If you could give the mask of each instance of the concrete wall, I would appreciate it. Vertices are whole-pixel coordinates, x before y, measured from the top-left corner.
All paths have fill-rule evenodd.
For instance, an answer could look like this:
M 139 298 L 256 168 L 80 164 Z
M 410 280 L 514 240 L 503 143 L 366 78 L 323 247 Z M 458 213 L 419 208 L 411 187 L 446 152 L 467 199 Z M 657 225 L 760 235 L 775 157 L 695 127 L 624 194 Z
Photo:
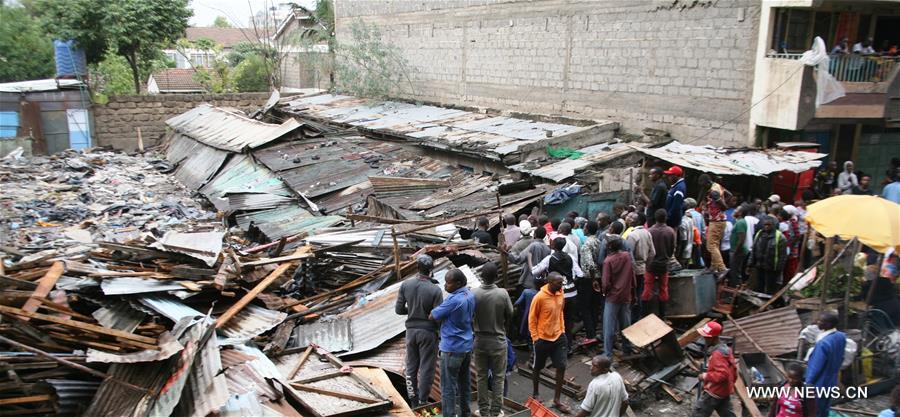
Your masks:
M 157 145 L 166 132 L 165 120 L 185 112 L 205 102 L 221 107 L 231 107 L 246 111 L 261 107 L 269 97 L 269 93 L 210 94 L 136 95 L 110 97 L 108 104 L 93 106 L 95 132 L 93 138 L 95 146 L 108 146 L 118 149 L 129 151 L 137 149 L 137 127 L 141 128 L 143 142 L 145 147 Z
M 528 112 L 614 120 L 622 123 L 625 131 L 637 132 L 646 127 L 668 130 L 680 141 L 731 145 L 747 143 L 750 115 L 744 114 L 715 131 L 709 131 L 744 112 L 750 105 L 760 6 L 760 0 L 701 1 L 697 0 L 533 0 L 470 0 L 420 1 L 344 0 L 335 3 L 337 35 L 340 42 L 351 42 L 349 26 L 356 19 L 378 27 L 385 42 L 397 47 L 410 64 L 414 92 L 406 97 L 434 102 Z

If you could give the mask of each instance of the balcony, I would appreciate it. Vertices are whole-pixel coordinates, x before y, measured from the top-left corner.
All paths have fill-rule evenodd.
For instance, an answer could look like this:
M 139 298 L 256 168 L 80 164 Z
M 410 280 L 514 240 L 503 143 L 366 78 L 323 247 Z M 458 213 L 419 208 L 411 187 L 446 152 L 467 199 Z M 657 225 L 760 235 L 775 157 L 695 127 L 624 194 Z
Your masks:
M 847 83 L 879 83 L 890 79 L 892 72 L 900 60 L 898 56 L 866 56 L 854 54 L 846 55 L 830 55 L 829 72 L 837 80 L 845 84 L 845 88 L 863 87 L 859 86 L 847 85 Z M 768 54 L 766 58 L 797 60 L 803 55 L 799 53 L 783 53 L 779 54 Z

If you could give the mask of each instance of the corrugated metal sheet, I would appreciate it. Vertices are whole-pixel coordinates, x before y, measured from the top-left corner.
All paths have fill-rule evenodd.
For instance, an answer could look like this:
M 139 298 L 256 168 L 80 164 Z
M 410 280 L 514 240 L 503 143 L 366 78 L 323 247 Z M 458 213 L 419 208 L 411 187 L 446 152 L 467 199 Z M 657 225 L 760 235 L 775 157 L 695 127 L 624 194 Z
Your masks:
M 250 304 L 245 307 L 222 327 L 218 329 L 219 334 L 228 340 L 223 344 L 240 344 L 273 328 L 282 322 L 287 317 L 287 313 L 279 312 Z
M 344 357 L 345 363 L 352 366 L 372 366 L 381 368 L 399 375 L 404 375 L 405 368 L 406 348 L 406 342 L 405 337 L 397 337 L 395 339 L 383 344 L 377 348 L 360 354 Z
M 129 332 L 133 332 L 146 316 L 146 313 L 133 309 L 127 301 L 118 301 L 108 306 L 105 306 L 93 312 L 92 315 L 102 326 L 110 328 Z
M 181 281 L 167 280 L 160 280 L 147 278 L 127 277 L 119 277 L 117 278 L 107 278 L 102 281 L 101 288 L 104 294 L 109 295 L 118 295 L 142 293 L 155 292 L 184 290 L 186 287 L 180 284 Z
M 87 352 L 86 362 L 113 363 L 127 363 L 154 362 L 164 360 L 181 351 L 183 348 L 182 344 L 169 332 L 165 331 L 158 338 L 158 350 L 144 350 L 136 352 L 121 354 L 112 353 L 89 348 Z
M 176 323 L 186 317 L 198 317 L 204 314 L 182 303 L 176 298 L 168 295 L 158 294 L 147 294 L 136 299 L 139 303 L 168 318 Z
M 449 148 L 495 159 L 520 151 L 526 146 L 538 146 L 542 142 L 560 143 L 560 136 L 579 134 L 603 126 L 603 130 L 615 130 L 619 125 L 613 122 L 599 121 L 589 126 L 579 126 L 489 115 L 461 110 L 397 102 L 384 102 L 373 105 L 365 100 L 353 97 L 324 94 L 317 96 L 300 98 L 286 103 L 287 111 L 374 130 L 382 130 L 420 140 L 423 145 L 441 148 Z
M 576 150 L 584 154 L 578 159 L 569 159 L 555 160 L 550 163 L 541 165 L 535 161 L 510 166 L 509 169 L 556 182 L 561 182 L 574 176 L 580 171 L 590 166 L 607 162 L 612 159 L 617 158 L 636 151 L 633 148 L 623 143 L 605 143 L 578 149 Z M 634 147 L 645 147 L 649 144 L 633 144 Z
M 82 415 L 99 387 L 100 383 L 96 381 L 66 380 L 62 379 L 47 379 L 43 381 L 51 386 L 55 395 L 55 407 L 57 416 Z
M 275 366 L 264 354 L 257 355 L 249 351 L 254 348 L 238 346 L 233 349 L 222 349 L 220 353 L 230 395 L 243 395 L 253 392 L 270 400 L 277 400 L 282 397 L 281 392 L 271 385 L 266 379 L 283 379 Z
M 776 356 L 796 351 L 798 342 L 797 338 L 802 328 L 802 324 L 795 308 L 791 307 L 786 307 L 756 314 L 735 320 L 768 355 Z M 723 334 L 735 338 L 735 351 L 739 353 L 751 353 L 759 351 L 749 339 L 729 321 L 724 321 L 723 326 Z
M 286 206 L 273 209 L 260 211 L 238 215 L 237 220 L 239 227 L 246 231 L 252 223 L 271 240 L 277 240 L 283 237 L 289 237 L 304 232 L 311 233 L 318 229 L 331 226 L 343 220 L 341 216 L 323 216 L 315 217 L 302 208 L 294 206 Z
M 819 167 L 821 163 L 819 160 L 828 154 L 794 151 L 785 151 L 773 149 L 757 149 L 749 148 L 735 149 L 715 148 L 711 146 L 699 146 L 683 144 L 675 141 L 659 148 L 642 148 L 634 147 L 635 150 L 654 157 L 684 167 L 719 175 L 739 175 L 766 176 L 772 173 L 784 170 L 795 172 L 801 172 Z
M 376 229 L 366 230 L 350 229 L 350 230 L 335 232 L 327 232 L 311 236 L 305 239 L 309 243 L 313 243 L 325 246 L 332 246 L 350 242 L 363 241 L 353 246 L 362 247 L 379 247 L 388 248 L 393 247 L 393 241 L 390 228 L 381 227 Z M 407 246 L 409 243 L 405 236 L 397 236 L 398 246 Z
M 177 361 L 177 356 L 161 362 L 153 362 L 121 364 L 111 364 L 106 373 L 113 379 L 133 384 L 147 389 L 140 392 L 107 379 L 101 383 L 87 410 L 83 415 L 95 417 L 142 417 L 149 414 L 154 404 L 153 393 L 159 392 L 173 371 Z
M 301 326 L 295 327 L 293 333 L 293 343 L 297 346 L 307 346 L 311 344 L 316 344 L 320 346 L 324 349 L 331 352 L 341 352 L 351 350 L 353 345 L 350 330 L 350 320 L 345 318 L 333 318 L 321 319 L 315 322 Z
M 219 108 L 204 103 L 180 115 L 168 119 L 166 123 L 169 127 L 206 145 L 220 149 L 235 152 L 256 148 L 282 137 L 300 127 L 300 123 L 293 119 L 289 119 L 280 125 L 269 124 L 251 119 L 242 114 Z
M 201 340 L 202 336 L 209 326 L 213 326 L 215 322 L 207 318 L 190 328 L 182 340 L 186 347 L 183 351 L 182 358 L 187 367 L 180 367 L 181 371 L 189 368 L 189 372 L 179 372 L 171 385 L 167 385 L 168 391 L 163 392 L 154 411 L 158 415 L 170 415 L 174 411 L 178 415 L 183 415 L 193 417 L 204 417 L 221 409 L 226 403 L 229 396 L 225 376 L 221 373 L 222 367 L 218 344 L 215 337 L 210 338 L 202 348 L 197 351 L 196 343 Z M 192 349 L 199 357 L 194 360 Z
M 232 211 L 242 211 L 251 210 L 270 209 L 289 204 L 300 204 L 293 198 L 274 194 L 264 193 L 249 192 L 247 193 L 229 193 L 225 195 L 227 202 L 228 209 Z
M 191 147 L 191 153 L 185 158 L 179 162 L 174 174 L 177 179 L 190 190 L 197 190 L 207 182 L 219 169 L 228 157 L 229 153 L 225 151 L 201 144 L 185 136 L 179 136 L 176 140 L 181 142 L 188 141 L 195 142 L 196 146 Z
M 19 93 L 23 93 L 49 91 L 53 91 L 64 88 L 78 88 L 85 85 L 82 81 L 71 79 L 52 79 L 31 80 L 5 83 L 0 83 L 0 92 Z
M 159 240 L 150 245 L 150 247 L 169 252 L 174 252 L 183 254 L 202 261 L 211 267 L 216 263 L 222 248 L 222 241 L 226 232 L 211 231 L 213 232 L 200 232 L 184 233 L 173 231 L 167 231 L 163 237 Z
M 250 155 L 233 155 L 217 175 L 198 191 L 206 197 L 220 210 L 231 211 L 236 210 L 230 206 L 229 194 L 251 193 L 268 194 L 288 198 L 292 197 L 292 194 L 281 179 L 276 176 L 267 168 L 254 162 Z M 245 209 L 254 209 L 263 207 L 241 207 Z

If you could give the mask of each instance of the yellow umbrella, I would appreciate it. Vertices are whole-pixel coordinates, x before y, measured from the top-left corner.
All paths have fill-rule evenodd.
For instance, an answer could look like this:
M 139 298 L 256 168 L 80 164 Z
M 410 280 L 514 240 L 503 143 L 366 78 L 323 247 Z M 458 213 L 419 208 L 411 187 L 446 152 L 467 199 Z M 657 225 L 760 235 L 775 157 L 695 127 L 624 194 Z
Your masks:
M 816 231 L 827 237 L 838 236 L 843 239 L 849 239 L 856 237 L 864 244 L 880 252 L 885 252 L 890 248 L 900 247 L 900 205 L 880 197 L 860 195 L 840 195 L 822 200 L 808 206 L 806 219 Z

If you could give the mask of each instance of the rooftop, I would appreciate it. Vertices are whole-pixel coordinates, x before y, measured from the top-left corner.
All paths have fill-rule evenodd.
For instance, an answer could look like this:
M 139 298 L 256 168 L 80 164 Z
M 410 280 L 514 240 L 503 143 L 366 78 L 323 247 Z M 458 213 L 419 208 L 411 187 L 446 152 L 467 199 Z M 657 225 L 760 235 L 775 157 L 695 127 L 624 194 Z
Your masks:
M 226 48 L 230 48 L 239 43 L 246 42 L 253 42 L 257 37 L 252 29 L 248 28 L 231 28 L 209 27 L 187 27 L 185 38 L 190 41 L 195 42 L 201 39 L 208 39 Z
M 161 93 L 206 92 L 206 88 L 194 78 L 196 72 L 192 69 L 186 69 L 168 68 L 152 74 L 148 83 L 148 89 L 151 89 L 151 85 L 154 81 L 156 85 L 156 90 Z M 156 91 L 150 91 L 152 94 Z

